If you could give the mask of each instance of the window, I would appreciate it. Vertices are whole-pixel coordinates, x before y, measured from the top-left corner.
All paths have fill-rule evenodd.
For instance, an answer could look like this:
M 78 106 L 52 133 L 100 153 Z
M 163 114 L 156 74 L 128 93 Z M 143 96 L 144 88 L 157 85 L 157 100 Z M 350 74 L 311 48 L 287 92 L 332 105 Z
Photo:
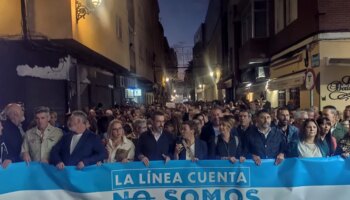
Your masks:
M 122 39 L 122 21 L 121 17 L 117 16 L 116 21 L 117 25 L 116 23 L 116 32 L 117 36 L 121 41 Z
M 278 93 L 278 107 L 284 107 L 286 104 L 286 91 L 284 90 L 279 90 Z
M 242 44 L 243 44 L 252 38 L 264 38 L 269 36 L 269 32 L 268 25 L 269 27 L 268 14 L 268 1 L 266 0 L 253 0 L 246 8 L 242 13 L 242 17 L 241 21 L 242 25 Z
M 284 21 L 284 4 L 285 0 L 275 0 L 275 33 L 277 33 L 283 30 L 284 26 L 285 26 Z
M 254 3 L 254 37 L 257 38 L 261 38 L 268 37 L 268 12 L 267 1 L 263 0 L 255 0 Z
M 252 38 L 252 14 L 250 6 L 245 10 L 245 11 L 243 15 L 242 16 L 242 44 L 243 44 Z
M 277 33 L 284 29 L 285 27 L 289 25 L 293 22 L 298 18 L 298 0 L 274 0 L 275 4 L 275 33 Z
M 291 99 L 293 103 L 294 101 L 294 105 L 298 108 L 300 107 L 300 89 L 298 88 L 291 88 L 293 89 L 289 89 L 290 95 L 290 101 Z
M 298 18 L 298 0 L 286 0 L 286 25 L 289 25 L 290 24 Z

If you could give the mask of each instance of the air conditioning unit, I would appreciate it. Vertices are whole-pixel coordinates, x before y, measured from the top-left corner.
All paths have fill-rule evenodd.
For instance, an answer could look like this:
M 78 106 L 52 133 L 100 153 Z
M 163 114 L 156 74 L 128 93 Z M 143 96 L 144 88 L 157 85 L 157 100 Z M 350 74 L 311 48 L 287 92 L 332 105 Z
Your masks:
M 326 66 L 350 66 L 350 58 L 329 58 L 327 57 L 325 58 L 326 62 Z

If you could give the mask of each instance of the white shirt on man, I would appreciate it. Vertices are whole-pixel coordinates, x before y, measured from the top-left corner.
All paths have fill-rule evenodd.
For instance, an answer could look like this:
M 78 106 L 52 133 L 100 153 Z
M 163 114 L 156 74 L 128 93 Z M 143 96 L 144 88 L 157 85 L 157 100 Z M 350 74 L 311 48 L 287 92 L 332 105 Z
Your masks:
M 195 154 L 195 143 L 194 143 L 187 149 L 189 150 L 186 150 L 186 160 L 192 160 L 191 154 L 191 152 L 193 157 Z M 190 150 L 192 152 L 187 151 Z
M 76 146 L 81 138 L 83 134 L 74 134 L 72 137 L 71 143 L 70 146 L 70 154 L 72 154 Z

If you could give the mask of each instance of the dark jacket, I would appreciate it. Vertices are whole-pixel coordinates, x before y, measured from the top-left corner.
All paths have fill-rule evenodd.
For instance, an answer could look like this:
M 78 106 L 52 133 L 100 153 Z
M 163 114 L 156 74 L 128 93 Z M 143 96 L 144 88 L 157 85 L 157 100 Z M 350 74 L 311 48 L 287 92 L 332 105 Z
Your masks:
M 254 127 L 253 125 L 248 126 L 247 129 L 243 130 L 240 124 L 238 127 L 233 129 L 232 132 L 232 133 L 234 136 L 238 136 L 241 143 L 241 150 L 245 149 L 245 147 L 247 135 Z
M 199 158 L 197 159 L 202 160 L 208 159 L 207 158 L 208 152 L 207 154 L 208 149 L 207 148 L 207 144 L 203 141 L 197 138 L 195 140 L 195 158 Z M 179 155 L 179 160 L 186 160 L 186 149 L 184 149 Z M 177 141 L 178 144 L 182 144 L 180 139 L 179 141 Z
M 214 125 L 210 122 L 208 122 L 208 123 L 204 125 L 201 132 L 200 139 L 206 142 L 208 149 L 208 158 L 211 159 L 215 159 L 216 148 L 215 137 L 215 132 L 213 126 Z
M 137 158 L 141 155 L 142 155 L 146 156 L 150 161 L 155 160 L 164 160 L 164 159 L 162 155 L 163 154 L 172 158 L 173 156 L 174 149 L 176 140 L 174 136 L 172 134 L 165 132 L 163 132 L 157 142 L 154 136 L 150 130 L 149 130 L 144 133 L 142 133 L 140 137 L 136 146 L 135 160 L 140 160 Z
M 88 130 L 86 130 L 81 137 L 79 141 L 71 154 L 70 153 L 70 149 L 71 141 L 73 136 L 73 132 L 63 136 L 59 142 L 52 148 L 50 155 L 50 163 L 55 165 L 61 162 L 68 166 L 73 166 L 77 165 L 81 161 L 83 161 L 84 165 L 88 166 L 89 165 L 93 165 L 100 161 L 107 159 L 107 152 L 98 136 L 92 132 Z
M 254 127 L 248 134 L 247 136 L 245 153 L 243 153 L 247 156 L 249 154 L 253 155 L 253 154 L 258 156 L 262 159 L 275 159 L 279 153 L 284 153 L 285 155 L 287 148 L 287 144 L 283 134 L 281 131 L 273 127 L 271 128 L 270 133 L 269 133 L 267 138 L 261 133 L 259 132 L 257 127 Z
M 277 126 L 277 130 L 278 128 L 283 134 L 286 142 L 287 143 L 286 156 L 287 157 L 291 158 L 292 157 L 298 157 L 298 151 L 299 133 L 299 129 L 293 125 L 288 125 L 288 127 L 286 133 L 283 133 L 282 129 L 280 126 Z
M 23 140 L 23 138 L 19 128 L 9 120 L 8 120 L 4 122 L 3 123 L 3 133 L 0 137 L 0 141 L 1 147 L 3 150 L 2 161 L 6 160 L 7 159 L 11 160 L 13 162 L 18 162 L 22 161 L 20 154 L 21 154 L 21 148 Z
M 237 135 L 234 135 L 232 134 L 231 133 L 229 142 L 227 143 L 223 140 L 221 136 L 218 139 L 218 141 L 216 147 L 216 155 L 217 159 L 219 159 L 223 157 L 234 157 L 239 158 L 242 152 L 242 143 Z
M 347 132 L 346 128 L 339 123 L 337 123 L 334 130 L 332 132 L 332 136 L 334 136 L 338 144 L 342 139 L 343 139 Z

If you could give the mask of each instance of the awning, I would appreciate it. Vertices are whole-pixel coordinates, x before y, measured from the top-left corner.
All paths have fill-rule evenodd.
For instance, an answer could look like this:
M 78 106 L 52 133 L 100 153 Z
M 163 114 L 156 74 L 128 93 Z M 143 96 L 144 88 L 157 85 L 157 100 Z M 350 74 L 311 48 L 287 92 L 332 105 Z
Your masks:
M 232 79 L 230 79 L 224 82 L 222 81 L 221 80 L 218 84 L 218 89 L 227 89 L 232 88 L 233 84 L 232 83 Z
M 268 82 L 266 81 L 258 83 L 251 84 L 253 85 L 247 86 L 248 85 L 238 87 L 236 91 L 237 94 L 243 94 L 251 92 L 254 93 L 258 94 L 262 92 L 266 91 L 266 87 Z
M 299 73 L 288 76 L 281 78 L 271 80 L 268 85 L 268 89 L 273 91 L 274 90 L 282 90 L 291 88 L 295 88 L 299 87 L 303 85 L 305 80 L 305 72 L 300 72 L 302 73 Z

